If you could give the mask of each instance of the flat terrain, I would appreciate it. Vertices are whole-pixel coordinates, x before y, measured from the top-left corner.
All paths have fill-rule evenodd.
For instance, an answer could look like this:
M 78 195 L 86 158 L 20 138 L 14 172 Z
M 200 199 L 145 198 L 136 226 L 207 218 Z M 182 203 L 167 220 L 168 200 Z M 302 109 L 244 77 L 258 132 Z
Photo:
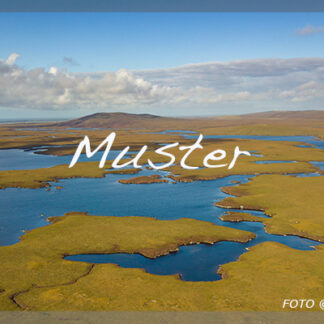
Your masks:
M 52 224 L 44 227 L 33 230 L 22 237 L 22 241 L 10 246 L 0 247 L 0 257 L 1 271 L 7 275 L 0 277 L 0 289 L 4 292 L 0 293 L 0 309 L 44 309 L 53 304 L 50 297 L 47 307 L 25 301 L 20 301 L 24 294 L 37 287 L 37 292 L 42 287 L 53 288 L 57 289 L 63 285 L 73 285 L 93 271 L 93 266 L 89 264 L 64 260 L 65 255 L 85 253 L 115 253 L 119 252 L 132 253 L 139 253 L 147 257 L 153 258 L 176 251 L 179 246 L 200 243 L 212 244 L 219 241 L 227 240 L 239 242 L 245 242 L 254 238 L 255 234 L 216 225 L 211 223 L 189 219 L 182 219 L 171 221 L 162 221 L 146 217 L 112 217 L 94 216 L 81 213 L 71 213 L 60 217 L 51 218 Z M 113 273 L 107 273 L 107 278 L 118 287 L 121 302 L 125 302 L 125 296 L 120 293 L 120 289 L 131 289 L 131 284 L 126 277 L 117 283 Z M 156 276 L 157 284 L 154 288 L 157 294 L 159 290 L 159 280 L 164 281 L 163 277 Z M 136 278 L 138 272 L 148 278 L 153 275 L 144 274 L 142 270 L 133 270 Z M 92 293 L 93 303 L 97 299 L 95 285 Z M 76 309 L 75 305 L 67 303 L 69 309 Z M 143 289 L 141 294 L 143 298 L 147 292 Z M 100 303 L 98 308 L 106 308 Z M 117 270 L 116 266 L 108 267 Z M 127 307 L 127 302 L 123 307 Z M 107 305 L 107 309 L 111 308 Z
M 249 182 L 238 186 L 223 188 L 225 192 L 239 197 L 235 198 L 229 197 L 217 203 L 218 207 L 263 210 L 271 218 L 259 218 L 265 224 L 267 232 L 274 234 L 287 235 L 296 235 L 324 242 L 324 219 L 323 215 L 324 205 L 323 193 L 324 183 L 324 177 L 300 177 L 276 175 L 260 175 Z
M 176 158 L 175 165 L 164 170 L 171 172 L 170 177 L 176 181 L 188 182 L 196 180 L 210 180 L 235 174 L 281 174 L 322 172 L 319 168 L 309 163 L 310 155 L 312 161 L 324 161 L 324 151 L 313 147 L 306 148 L 295 146 L 301 143 L 289 142 L 232 139 L 228 140 L 221 140 L 220 139 L 202 141 L 203 149 L 194 151 L 187 160 L 188 165 L 200 167 L 199 169 L 191 170 L 183 169 L 179 164 L 184 154 L 185 153 L 177 148 L 173 148 L 168 151 L 174 154 Z M 99 162 L 79 162 L 72 168 L 68 168 L 68 165 L 60 165 L 48 168 L 25 170 L 12 170 L 0 172 L 0 188 L 14 187 L 25 188 L 38 188 L 50 186 L 48 182 L 63 179 L 81 177 L 92 177 L 90 178 L 102 177 L 111 172 L 118 173 L 136 173 L 137 169 L 118 169 L 120 170 L 111 169 L 111 161 L 107 161 L 105 168 L 99 169 Z M 203 160 L 205 156 L 213 150 L 221 148 L 227 152 L 227 157 L 218 163 L 230 163 L 233 157 L 234 150 L 237 145 L 242 150 L 258 152 L 261 157 L 257 156 L 240 156 L 234 168 L 229 170 L 227 167 L 219 168 L 207 168 L 203 166 Z M 168 163 L 169 159 L 155 153 L 151 150 L 146 152 L 140 160 L 139 164 L 146 165 L 149 157 L 154 163 Z M 284 161 L 281 163 L 259 164 L 255 163 L 257 161 L 266 161 L 268 160 L 275 160 Z M 181 143 L 192 145 L 195 140 L 182 140 Z M 284 163 L 286 161 L 296 161 L 293 163 Z M 128 161 L 126 158 L 123 162 Z
M 182 219 L 175 221 L 158 221 L 151 218 L 135 217 L 105 217 L 74 213 L 62 217 L 52 218 L 52 225 L 30 231 L 19 244 L 0 248 L 1 268 L 7 276 L 1 276 L 0 286 L 3 291 L 0 297 L 1 309 L 57 310 L 234 310 L 280 310 L 283 298 L 302 295 L 306 298 L 321 298 L 324 292 L 323 288 L 324 250 L 321 245 L 316 251 L 298 251 L 274 242 L 263 243 L 254 247 L 237 261 L 222 266 L 220 271 L 224 280 L 213 282 L 183 282 L 176 276 L 159 276 L 149 274 L 139 269 L 124 269 L 112 264 L 93 265 L 85 263 L 67 261 L 62 259 L 63 255 L 83 253 L 110 253 L 119 252 L 140 253 L 149 257 L 154 257 L 174 251 L 180 244 L 193 244 L 198 241 L 210 244 L 225 239 L 244 241 L 253 238 L 253 234 L 189 219 Z M 296 286 L 296 281 L 303 283 Z
M 6 275 L 0 277 L 0 310 L 233 310 L 281 311 L 284 298 L 310 298 L 321 301 L 324 295 L 324 246 L 319 244 L 314 251 L 296 250 L 275 242 L 265 242 L 251 248 L 236 261 L 222 265 L 219 271 L 224 279 L 213 282 L 183 282 L 176 276 L 161 276 L 149 274 L 140 269 L 125 269 L 112 264 L 97 265 L 63 260 L 64 255 L 87 253 L 139 253 L 150 258 L 176 251 L 179 246 L 200 243 L 211 244 L 223 240 L 245 242 L 253 238 L 255 234 L 190 219 L 181 219 L 174 221 L 163 221 L 142 217 L 111 217 L 93 216 L 82 213 L 71 213 L 50 219 L 53 224 L 27 232 L 19 243 L 0 248 L 0 270 Z M 222 216 L 222 220 L 230 222 L 252 221 L 263 222 L 268 233 L 284 235 L 297 235 L 324 243 L 324 183 L 323 172 L 310 161 L 324 161 L 324 151 L 313 146 L 303 147 L 301 142 L 267 141 L 248 139 L 203 139 L 203 150 L 195 150 L 186 163 L 199 168 L 194 170 L 184 170 L 179 164 L 184 152 L 174 148 L 170 150 L 176 157 L 175 164 L 167 169 L 169 178 L 174 182 L 186 182 L 215 179 L 237 174 L 256 175 L 247 183 L 222 189 L 231 196 L 215 204 L 227 208 L 263 210 L 269 218 L 259 217 L 246 213 L 230 212 Z M 153 151 L 159 147 L 158 143 L 179 143 L 185 145 L 192 145 L 195 139 L 185 139 L 178 133 L 166 134 L 162 132 L 170 129 L 195 131 L 204 135 L 260 135 L 283 136 L 309 135 L 324 141 L 324 111 L 308 111 L 304 112 L 271 112 L 238 116 L 188 119 L 168 118 L 149 115 L 97 114 L 71 121 L 56 123 L 0 125 L 0 149 L 20 148 L 29 149 L 43 147 L 41 154 L 68 155 L 73 154 L 78 143 L 88 134 L 94 149 L 112 130 L 117 130 L 117 139 L 112 149 L 121 149 L 130 144 L 131 151 L 137 151 L 144 145 L 149 145 L 149 151 L 139 161 L 145 166 L 149 157 L 154 163 L 165 163 L 169 160 L 158 155 Z M 65 165 L 39 169 L 0 171 L 0 188 L 50 188 L 51 183 L 63 179 L 83 177 L 99 178 L 114 173 L 130 174 L 128 179 L 123 179 L 123 183 L 151 183 L 165 179 L 150 177 L 136 177 L 137 169 L 117 170 L 111 169 L 111 161 L 107 161 L 104 169 L 98 169 L 98 162 L 80 162 L 70 169 Z M 226 158 L 218 163 L 230 163 L 236 145 L 241 149 L 253 152 L 253 156 L 241 156 L 233 169 L 204 167 L 202 162 L 205 155 L 216 149 L 224 149 L 227 154 Z M 316 177 L 296 177 L 295 174 L 304 174 L 315 173 Z M 279 163 L 255 163 L 275 160 Z
M 307 135 L 314 136 L 320 139 L 324 139 L 324 111 L 298 111 L 296 112 L 273 112 L 235 116 L 214 117 L 185 119 L 181 118 L 170 118 L 148 115 L 140 115 L 113 113 L 106 113 L 90 115 L 76 120 L 56 123 L 10 124 L 0 126 L 0 149 L 7 148 L 29 148 L 43 146 L 48 146 L 48 151 L 45 150 L 42 154 L 54 154 L 58 155 L 73 154 L 77 145 L 84 135 L 88 135 L 94 145 L 98 145 L 111 131 L 118 130 L 118 137 L 113 148 L 119 149 L 128 145 L 135 149 L 152 141 L 152 147 L 157 147 L 154 142 L 169 143 L 181 140 L 180 134 L 151 134 L 155 132 L 170 130 L 187 130 L 208 135 L 269 135 L 286 136 Z M 56 146 L 69 145 L 64 147 Z
M 254 247 L 247 253 L 241 256 L 238 261 L 223 265 L 221 269 L 223 280 L 212 282 L 185 282 L 171 276 L 159 276 L 148 274 L 139 269 L 124 269 L 111 264 L 95 265 L 88 274 L 73 284 L 42 288 L 35 287 L 15 298 L 18 303 L 35 310 L 167 310 L 171 311 L 182 310 L 224 310 L 282 311 L 282 301 L 289 296 L 311 298 L 321 300 L 324 292 L 323 285 L 324 251 L 321 247 L 315 251 L 301 251 L 292 249 L 278 243 L 266 242 Z M 319 311 L 320 306 L 316 305 L 313 311 Z
M 255 216 L 248 213 L 242 212 L 241 213 L 237 212 L 229 212 L 225 214 L 221 217 L 221 221 L 234 222 L 234 223 L 246 221 L 255 222 L 263 222 L 265 218 L 261 217 Z
M 119 180 L 120 183 L 127 184 L 145 184 L 160 183 L 164 183 L 169 181 L 165 179 L 163 179 L 162 180 L 160 175 L 153 175 L 151 176 L 143 176 L 135 177 L 128 179 L 123 179 Z

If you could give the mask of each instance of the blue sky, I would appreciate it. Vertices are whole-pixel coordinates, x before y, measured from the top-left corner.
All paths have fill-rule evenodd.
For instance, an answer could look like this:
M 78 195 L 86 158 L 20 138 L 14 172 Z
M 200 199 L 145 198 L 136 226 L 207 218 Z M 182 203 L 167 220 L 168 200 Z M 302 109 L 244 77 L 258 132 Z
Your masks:
M 0 14 L 1 57 L 5 57 L 14 52 L 21 53 L 20 63 L 27 67 L 51 66 L 59 64 L 62 57 L 73 57 L 81 66 L 69 66 L 70 71 L 117 70 L 121 68 L 140 69 L 166 68 L 191 63 L 257 58 L 280 57 L 284 58 L 321 56 L 324 51 L 324 35 L 312 35 L 312 37 L 301 37 L 296 34 L 296 30 L 310 24 L 315 26 L 324 24 L 324 14 L 288 13 L 174 13 L 74 13 L 57 14 L 53 13 L 19 14 Z
M 13 52 L 21 55 L 15 63 L 23 73 L 41 66 L 47 72 L 54 66 L 60 70 L 65 67 L 68 73 L 88 73 L 92 79 L 97 72 L 116 72 L 123 68 L 135 74 L 135 80 L 139 77 L 151 85 L 145 85 L 146 89 L 155 85 L 161 86 L 161 76 L 139 74 L 135 71 L 163 69 L 162 74 L 170 73 L 169 68 L 190 64 L 272 58 L 288 59 L 295 58 L 323 58 L 324 48 L 324 13 L 154 13 L 40 13 L 36 14 L 2 13 L 0 17 L 0 57 L 4 62 Z M 227 100 L 205 100 L 199 112 L 198 102 L 175 100 L 163 100 L 162 91 L 158 97 L 148 99 L 135 98 L 116 103 L 112 96 L 102 99 L 106 102 L 94 103 L 94 110 L 114 111 L 147 112 L 166 114 L 222 114 L 226 112 L 240 112 L 240 103 Z M 69 91 L 69 98 L 51 104 L 52 99 L 42 103 L 27 98 L 23 105 L 23 96 L 19 102 L 11 102 L 9 97 L 5 102 L 0 102 L 2 116 L 9 118 L 19 110 L 24 114 L 33 114 L 41 116 L 74 116 L 93 111 L 88 101 L 72 99 Z M 182 87 L 184 92 L 204 84 L 198 79 L 191 85 L 175 84 L 170 76 L 162 82 L 164 87 Z M 318 75 L 322 67 L 319 62 L 316 67 L 318 73 L 301 80 L 299 86 L 316 80 L 316 91 L 321 90 L 322 83 Z M 308 97 L 302 104 L 295 97 L 296 109 L 322 108 Z M 238 93 L 238 89 L 229 84 L 228 88 L 220 87 L 210 94 L 210 98 L 228 93 Z M 273 99 L 273 106 L 283 110 L 285 103 L 277 105 L 280 97 Z M 241 87 L 240 92 L 253 92 L 250 83 L 246 91 Z M 254 110 L 263 110 L 261 106 L 257 105 L 254 97 Z M 245 111 L 248 104 L 242 102 L 241 110 Z M 242 85 L 246 80 L 245 76 L 240 76 Z M 295 104 L 289 104 L 287 109 L 293 109 Z M 58 95 L 67 89 L 56 90 Z M 265 108 L 271 108 L 269 99 Z M 209 79 L 208 89 L 213 86 Z M 177 78 L 182 78 L 178 70 Z M 195 98 L 199 94 L 191 92 Z M 293 83 L 294 89 L 299 85 Z M 240 96 L 246 101 L 245 95 Z

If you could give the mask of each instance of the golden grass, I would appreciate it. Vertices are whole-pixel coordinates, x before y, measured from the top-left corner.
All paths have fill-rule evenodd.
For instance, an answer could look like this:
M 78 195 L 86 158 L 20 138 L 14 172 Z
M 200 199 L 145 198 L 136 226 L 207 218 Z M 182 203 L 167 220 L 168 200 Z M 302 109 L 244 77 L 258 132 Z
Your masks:
M 239 197 L 228 197 L 215 205 L 219 206 L 233 208 L 255 209 L 263 211 L 272 218 L 259 218 L 265 224 L 267 232 L 274 234 L 289 235 L 296 235 L 324 242 L 324 219 L 323 215 L 324 205 L 324 177 L 300 177 L 277 175 L 262 175 L 252 179 L 250 182 L 233 187 L 228 187 L 222 188 L 225 192 Z
M 117 124 L 99 124 L 106 121 L 99 119 L 89 120 L 81 127 L 100 127 L 104 129 L 69 129 L 70 126 L 62 127 L 58 127 L 57 123 L 12 124 L 4 125 L 0 125 L 0 148 L 28 148 L 45 145 L 77 145 L 84 135 L 88 135 L 92 140 L 93 145 L 97 145 L 111 132 L 113 127 L 117 132 L 118 138 L 113 148 L 117 150 L 126 145 L 130 145 L 137 148 L 148 143 L 148 141 L 156 141 L 168 143 L 180 140 L 182 137 L 175 134 L 171 135 L 155 134 L 145 134 L 145 133 L 161 131 L 171 129 L 189 130 L 199 132 L 205 135 L 279 135 L 283 136 L 306 135 L 314 136 L 324 140 L 324 131 L 323 127 L 324 113 L 321 111 L 306 113 L 294 113 L 282 114 L 277 116 L 273 114 L 262 114 L 188 119 L 174 118 L 155 118 L 148 120 L 137 118 L 133 128 L 125 127 L 125 119 L 128 116 L 122 116 Z M 50 148 L 46 153 L 60 155 L 73 154 L 75 147 L 66 147 Z M 43 130 L 41 131 L 33 130 L 34 128 Z
M 229 240 L 240 242 L 246 242 L 256 236 L 252 233 L 215 225 L 211 223 L 189 219 L 181 219 L 169 221 L 163 221 L 145 217 L 123 217 L 93 216 L 82 213 L 69 213 L 64 216 L 51 218 L 52 224 L 41 228 L 35 229 L 23 236 L 21 242 L 10 246 L 0 247 L 0 262 L 1 266 L 0 289 L 5 291 L 0 295 L 0 309 L 4 310 L 17 309 L 17 305 L 13 302 L 25 292 L 35 287 L 53 287 L 74 283 L 80 278 L 87 275 L 91 268 L 89 264 L 64 260 L 63 255 L 86 253 L 114 253 L 119 252 L 138 253 L 151 258 L 167 254 L 176 250 L 181 245 L 200 243 L 211 244 L 218 241 Z M 123 278 L 119 285 L 125 284 L 128 278 Z M 112 274 L 108 276 L 109 280 L 115 281 Z M 52 304 L 52 299 L 48 298 L 48 306 Z M 22 308 L 29 303 L 19 303 Z M 93 301 L 96 300 L 94 289 Z M 160 289 L 157 285 L 154 289 Z M 71 305 L 71 310 L 75 307 Z
M 224 279 L 216 282 L 184 282 L 175 276 L 155 276 L 138 269 L 123 269 L 115 265 L 107 264 L 98 265 L 62 260 L 64 254 L 94 253 L 137 252 L 152 258 L 176 250 L 179 245 L 202 242 L 210 243 L 222 240 L 246 241 L 254 237 L 254 233 L 249 233 L 194 220 L 159 221 L 140 217 L 100 217 L 77 213 L 52 219 L 53 224 L 28 232 L 18 244 L 0 248 L 1 273 L 5 274 L 0 277 L 0 309 L 5 310 L 23 309 L 42 310 L 248 310 L 266 311 L 281 310 L 284 298 L 310 298 L 320 301 L 324 295 L 324 249 L 321 245 L 314 251 L 295 250 L 275 242 L 266 242 L 253 247 L 237 261 L 222 266 L 220 270 Z M 292 234 L 324 241 L 323 198 L 323 177 L 299 178 L 274 174 L 314 172 L 323 173 L 308 161 L 323 161 L 324 154 L 321 149 L 296 147 L 297 143 L 248 140 L 207 140 L 203 142 L 204 150 L 196 151 L 186 162 L 201 167 L 204 155 L 212 150 L 220 148 L 228 151 L 227 164 L 231 159 L 231 153 L 237 144 L 241 150 L 254 150 L 264 157 L 240 157 L 234 169 L 212 169 L 184 170 L 178 165 L 182 155 L 174 149 L 177 165 L 170 168 L 172 178 L 178 181 L 209 180 L 234 174 L 270 174 L 255 177 L 250 183 L 224 189 L 229 193 L 239 197 L 226 199 L 220 204 L 225 207 L 261 209 L 272 217 L 268 219 L 240 213 L 224 215 L 222 219 L 230 221 L 262 221 L 270 233 L 287 235 Z M 324 140 L 323 119 L 246 117 L 236 116 L 185 121 L 177 119 L 156 123 L 139 130 L 117 131 L 117 141 L 113 148 L 118 150 L 129 144 L 135 150 L 150 142 L 150 150 L 157 147 L 156 141 L 166 143 L 178 141 L 186 145 L 192 144 L 195 140 L 183 140 L 179 135 L 144 134 L 150 130 L 181 129 L 194 130 L 203 134 L 274 135 L 312 135 Z M 14 130 L 17 126 L 0 126 L 0 148 L 29 148 L 42 145 L 77 145 L 84 135 L 88 135 L 93 146 L 97 145 L 109 134 L 110 130 L 69 130 L 54 126 L 51 131 Z M 84 177 L 104 177 L 107 173 L 124 172 L 134 173 L 138 170 L 99 170 L 97 162 L 83 162 L 68 170 L 67 165 L 34 170 L 0 171 L 0 188 L 12 187 L 37 188 L 49 186 L 48 182 L 63 178 Z M 65 146 L 57 148 L 53 147 L 47 152 L 59 155 L 73 154 L 76 147 Z M 256 160 L 293 160 L 297 163 L 255 164 Z M 156 162 L 167 162 L 149 151 L 142 160 L 149 157 Z M 314 310 L 319 310 L 317 302 Z
M 128 179 L 121 179 L 117 181 L 124 184 L 146 184 L 161 183 L 165 183 L 169 181 L 165 179 L 161 179 L 161 176 L 159 175 L 152 175 L 150 176 L 143 176 L 135 177 Z
M 227 212 L 227 213 L 220 217 L 220 218 L 222 221 L 231 222 L 241 222 L 246 221 L 257 222 L 261 222 L 265 219 L 262 217 L 260 217 L 252 215 L 248 213 L 238 212 Z
M 74 213 L 66 216 L 51 219 L 54 224 L 28 232 L 21 242 L 12 246 L 0 248 L 1 269 L 6 275 L 0 277 L 0 286 L 4 291 L 0 296 L 0 306 L 2 310 L 16 309 L 21 308 L 31 310 L 166 310 L 170 311 L 185 310 L 245 310 L 268 311 L 281 310 L 284 298 L 312 298 L 319 302 L 324 292 L 324 250 L 322 246 L 313 251 L 294 250 L 278 243 L 270 242 L 263 243 L 252 248 L 237 261 L 221 266 L 222 280 L 214 282 L 183 282 L 176 276 L 161 276 L 149 274 L 139 269 L 124 269 L 112 264 L 91 265 L 87 263 L 62 260 L 62 255 L 67 254 L 89 253 L 138 252 L 151 257 L 167 253 L 177 248 L 178 244 L 191 244 L 198 241 L 209 243 L 223 239 L 240 241 L 245 241 L 253 237 L 251 233 L 225 228 L 208 223 L 189 219 L 181 219 L 174 221 L 163 221 L 142 217 L 105 217 Z M 313 310 L 319 310 L 317 303 Z
M 233 262 L 222 266 L 223 280 L 214 282 L 184 282 L 173 276 L 160 276 L 148 274 L 139 269 L 124 269 L 112 264 L 95 265 L 88 274 L 72 284 L 41 288 L 33 287 L 27 292 L 16 297 L 16 301 L 29 309 L 36 310 L 131 310 L 143 311 L 147 310 L 166 311 L 204 311 L 218 310 L 237 311 L 249 310 L 260 311 L 282 311 L 283 300 L 287 298 L 311 298 L 320 301 L 324 292 L 323 284 L 324 254 L 323 248 L 315 251 L 304 251 L 294 250 L 278 243 L 266 242 L 254 247 L 247 253 L 241 256 L 237 262 Z M 317 302 L 313 311 L 320 311 Z
M 9 170 L 0 172 L 0 189 L 4 189 L 9 187 L 24 188 L 31 188 L 31 189 L 48 187 L 51 185 L 47 182 L 56 181 L 59 179 L 80 178 L 101 178 L 110 173 L 127 174 L 133 174 L 138 172 L 138 169 L 111 170 L 99 169 L 97 162 L 83 162 L 78 164 L 72 168 L 68 168 L 68 165 L 60 165 L 48 168 L 24 170 Z M 110 166 L 108 161 L 107 168 Z
M 235 174 L 250 174 L 273 173 L 277 174 L 321 172 L 320 169 L 312 165 L 308 162 L 311 156 L 312 161 L 320 161 L 324 160 L 324 151 L 314 148 L 305 148 L 297 147 L 295 142 L 280 142 L 236 139 L 234 140 L 206 140 L 203 144 L 204 149 L 194 151 L 188 159 L 187 164 L 195 166 L 202 167 L 205 155 L 216 149 L 221 148 L 227 152 L 227 156 L 225 160 L 219 162 L 229 164 L 232 159 L 235 146 L 239 146 L 241 150 L 256 151 L 263 155 L 263 157 L 250 156 L 252 157 L 242 156 L 239 157 L 233 169 L 223 168 L 202 168 L 194 170 L 189 170 L 183 169 L 179 164 L 184 154 L 185 153 L 177 148 L 173 148 L 168 151 L 175 155 L 176 159 L 175 165 L 166 169 L 171 172 L 172 179 L 179 181 L 208 180 Z M 99 169 L 99 162 L 79 162 L 72 168 L 68 168 L 68 165 L 60 165 L 48 168 L 25 170 L 0 171 L 0 188 L 14 187 L 25 188 L 40 188 L 49 186 L 48 182 L 63 179 L 81 177 L 103 177 L 108 173 L 128 173 L 132 174 L 139 171 L 135 169 L 127 170 L 122 169 L 118 170 L 110 169 L 106 171 Z M 170 160 L 152 151 L 147 151 L 140 160 L 140 164 L 145 165 L 149 157 L 154 163 L 165 163 Z M 292 163 L 257 164 L 254 162 L 263 160 L 279 160 L 288 161 L 292 160 L 298 162 Z M 111 168 L 111 161 L 107 161 L 106 165 L 106 169 Z M 191 139 L 190 144 L 195 142 Z
M 222 310 L 228 310 L 282 311 L 283 300 L 288 296 L 308 298 L 312 298 L 317 301 L 321 300 L 323 293 L 323 250 L 311 252 L 293 250 L 277 243 L 267 242 L 254 247 L 247 253 L 240 257 L 239 261 L 230 263 L 221 267 L 225 279 L 215 282 L 183 282 L 173 276 L 155 276 L 138 269 L 123 269 L 111 264 L 95 265 L 90 274 L 78 280 L 75 284 L 49 288 L 33 288 L 25 294 L 18 296 L 17 301 L 37 310 L 154 310 L 158 311 L 197 310 L 201 311 Z M 313 310 L 319 310 L 318 302 Z M 296 286 L 296 282 L 302 283 Z

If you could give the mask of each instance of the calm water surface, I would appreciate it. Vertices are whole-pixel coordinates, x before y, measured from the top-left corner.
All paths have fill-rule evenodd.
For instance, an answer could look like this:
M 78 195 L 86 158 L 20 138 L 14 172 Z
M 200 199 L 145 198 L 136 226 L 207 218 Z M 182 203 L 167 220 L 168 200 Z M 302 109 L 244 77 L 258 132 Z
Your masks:
M 231 139 L 233 138 L 244 139 L 265 140 L 270 141 L 284 141 L 301 142 L 309 144 L 310 145 L 304 145 L 302 144 L 297 146 L 305 147 L 309 147 L 314 146 L 320 149 L 324 149 L 324 141 L 320 140 L 317 140 L 315 137 L 311 136 L 268 136 L 246 135 L 207 135 L 203 138 L 210 139 L 220 139 L 224 138 Z M 188 135 L 184 135 L 184 138 L 189 139 L 196 139 L 197 137 L 198 136 Z
M 252 176 L 241 175 L 228 177 L 211 181 L 199 181 L 191 183 L 164 183 L 148 185 L 127 185 L 118 183 L 119 179 L 128 178 L 130 175 L 108 175 L 104 178 L 98 179 L 73 179 L 61 180 L 57 183 L 51 183 L 52 187 L 51 192 L 44 189 L 21 189 L 11 188 L 4 190 L 0 190 L 0 245 L 7 245 L 16 243 L 24 231 L 48 224 L 46 218 L 50 216 L 59 216 L 70 211 L 85 211 L 93 215 L 134 216 L 145 216 L 171 220 L 186 217 L 207 221 L 220 225 L 254 232 L 257 238 L 247 243 L 221 242 L 211 245 L 200 244 L 191 246 L 180 247 L 179 251 L 156 259 L 149 259 L 137 254 L 89 255 L 68 256 L 69 260 L 97 263 L 115 263 L 123 267 L 138 268 L 143 268 L 150 273 L 165 275 L 178 273 L 183 280 L 196 281 L 207 281 L 220 279 L 217 270 L 221 264 L 236 260 L 249 247 L 265 241 L 276 241 L 294 248 L 304 250 L 310 250 L 319 243 L 294 236 L 282 236 L 266 234 L 262 223 L 252 222 L 245 222 L 237 223 L 223 222 L 218 218 L 228 210 L 213 206 L 215 201 L 219 201 L 228 196 L 221 191 L 221 187 L 234 185 L 231 181 L 247 182 Z M 59 157 L 42 155 L 38 155 L 20 150 L 0 150 L 0 170 L 15 169 L 37 168 L 69 163 L 72 156 Z M 139 174 L 143 175 L 158 174 L 164 176 L 168 173 L 161 171 L 152 171 L 143 169 Z M 266 217 L 262 212 L 250 211 L 251 214 L 261 217 Z M 318 166 L 324 170 L 324 162 L 313 162 Z M 62 190 L 55 189 L 56 185 L 64 186 Z M 119 151 L 113 151 L 110 156 L 117 155 Z M 102 155 L 97 155 L 94 160 L 99 160 Z
M 0 150 L 0 171 L 7 170 L 16 170 L 33 169 L 50 167 L 62 164 L 68 164 L 71 162 L 73 155 L 60 156 L 37 154 L 35 154 L 35 150 L 8 149 L 10 150 Z M 99 153 L 88 159 L 85 154 L 80 154 L 79 162 L 92 161 L 99 161 L 101 158 L 103 152 L 99 152 Z M 112 159 L 116 158 L 120 151 L 118 150 L 111 150 L 109 153 L 108 159 Z M 45 149 L 40 146 L 36 151 L 38 152 Z M 125 156 L 134 153 L 138 153 L 133 151 L 129 151 Z

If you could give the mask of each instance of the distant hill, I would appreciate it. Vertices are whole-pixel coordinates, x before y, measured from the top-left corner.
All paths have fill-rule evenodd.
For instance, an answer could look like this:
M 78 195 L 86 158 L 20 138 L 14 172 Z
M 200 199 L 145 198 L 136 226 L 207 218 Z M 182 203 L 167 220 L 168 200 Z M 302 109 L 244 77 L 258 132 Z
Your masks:
M 165 129 L 175 129 L 179 130 L 184 129 L 205 128 L 219 126 L 232 126 L 245 125 L 257 123 L 285 123 L 288 121 L 295 121 L 298 125 L 306 122 L 320 124 L 324 118 L 324 111 L 316 110 L 310 110 L 306 111 L 272 111 L 248 114 L 217 117 L 174 118 L 168 117 L 164 117 L 148 114 L 138 114 L 122 113 L 118 112 L 114 113 L 97 113 L 72 120 L 47 124 L 43 126 L 47 126 L 70 128 L 94 128 L 117 129 Z
M 324 110 L 304 110 L 302 111 L 269 111 L 265 112 L 255 113 L 240 115 L 240 117 L 247 118 L 264 118 L 269 119 L 267 118 L 274 119 L 324 119 Z
M 149 114 L 138 114 L 122 113 L 116 112 L 118 113 L 97 113 L 90 115 L 85 116 L 80 118 L 62 122 L 51 124 L 51 126 L 65 127 L 76 128 L 112 128 L 135 129 L 146 128 L 150 127 L 154 128 L 160 125 L 171 122 L 174 123 L 178 120 L 174 118 L 162 117 L 158 116 Z

